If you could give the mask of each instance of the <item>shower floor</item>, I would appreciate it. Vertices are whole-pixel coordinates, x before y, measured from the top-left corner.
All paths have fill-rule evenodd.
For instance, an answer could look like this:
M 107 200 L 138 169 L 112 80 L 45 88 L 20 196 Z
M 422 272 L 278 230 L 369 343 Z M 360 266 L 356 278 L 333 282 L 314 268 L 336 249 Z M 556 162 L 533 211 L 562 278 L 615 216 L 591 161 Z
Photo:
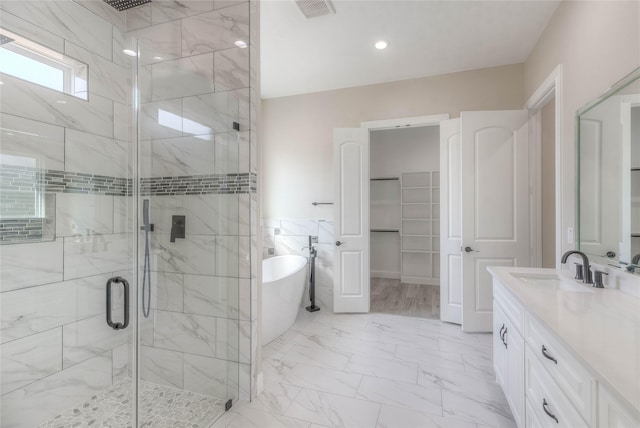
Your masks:
M 142 381 L 140 385 L 140 427 L 175 428 L 206 428 L 213 424 L 224 412 L 225 400 L 217 399 L 209 396 Z M 117 428 L 132 427 L 132 379 L 126 379 L 114 384 L 104 391 L 92 397 L 78 406 L 59 415 L 42 424 L 37 428 L 75 428 L 84 427 Z

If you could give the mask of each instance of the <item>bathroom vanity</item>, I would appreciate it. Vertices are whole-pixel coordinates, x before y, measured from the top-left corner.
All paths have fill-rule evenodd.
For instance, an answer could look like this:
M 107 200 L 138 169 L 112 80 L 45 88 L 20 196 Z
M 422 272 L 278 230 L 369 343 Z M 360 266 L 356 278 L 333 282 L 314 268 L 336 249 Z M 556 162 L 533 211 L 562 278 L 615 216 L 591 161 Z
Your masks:
M 493 356 L 497 382 L 502 387 L 518 427 L 640 427 L 640 298 L 615 288 L 596 289 L 573 279 L 569 272 L 551 269 L 500 267 L 488 267 L 493 279 Z M 636 277 L 629 275 L 631 281 L 637 281 Z

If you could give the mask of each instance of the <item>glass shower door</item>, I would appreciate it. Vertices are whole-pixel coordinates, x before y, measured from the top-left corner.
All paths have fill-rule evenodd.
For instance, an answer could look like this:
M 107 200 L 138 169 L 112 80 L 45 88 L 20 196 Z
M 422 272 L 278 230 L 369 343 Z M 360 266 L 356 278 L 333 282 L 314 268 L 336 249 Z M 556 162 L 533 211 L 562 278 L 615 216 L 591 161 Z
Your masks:
M 139 89 L 138 144 L 139 187 L 138 204 L 140 226 L 138 252 L 139 339 L 139 423 L 151 421 L 170 426 L 187 422 L 200 426 L 208 426 L 223 413 L 228 402 L 238 398 L 239 344 L 239 322 L 240 205 L 243 177 L 238 169 L 241 140 L 244 136 L 240 131 L 240 93 L 216 83 L 214 68 L 215 52 L 201 46 L 193 52 L 179 30 L 190 17 L 137 29 L 134 34 L 138 41 L 139 59 L 137 76 Z M 198 16 L 201 25 L 211 18 Z
M 108 421 L 113 426 L 131 426 L 136 397 L 133 392 L 132 371 L 135 316 L 125 328 L 125 286 L 128 281 L 131 300 L 135 300 L 135 242 L 133 210 L 133 140 L 128 124 L 133 99 L 128 77 L 136 62 L 116 48 L 126 39 L 124 23 L 106 4 L 96 2 L 0 1 L 0 340 L 1 371 L 0 426 L 4 428 L 28 428 L 78 424 L 87 426 Z
M 178 2 L 156 2 L 120 12 L 101 1 L 1 1 L 0 8 L 0 341 L 1 373 L 0 428 L 27 428 L 71 425 L 120 427 L 192 425 L 209 426 L 239 394 L 239 374 L 242 366 L 245 396 L 250 374 L 250 308 L 240 315 L 240 290 L 249 307 L 251 234 L 249 226 L 250 192 L 256 188 L 249 175 L 248 51 L 234 45 L 234 40 L 248 40 L 249 2 L 230 3 L 192 2 L 194 8 L 183 10 Z M 230 29 L 223 26 L 231 17 L 236 23 Z

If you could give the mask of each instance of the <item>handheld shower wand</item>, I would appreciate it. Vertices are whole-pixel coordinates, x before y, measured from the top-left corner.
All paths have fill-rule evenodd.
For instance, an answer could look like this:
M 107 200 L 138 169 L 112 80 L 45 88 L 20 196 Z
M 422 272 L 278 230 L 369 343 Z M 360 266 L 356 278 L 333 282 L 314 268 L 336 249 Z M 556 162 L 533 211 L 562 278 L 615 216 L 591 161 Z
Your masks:
M 145 248 L 143 272 L 142 295 L 142 304 L 143 314 L 145 318 L 148 318 L 150 313 L 151 289 L 150 266 L 150 253 L 149 232 L 154 231 L 154 225 L 149 223 L 149 199 L 143 199 L 143 225 L 141 229 L 145 231 Z

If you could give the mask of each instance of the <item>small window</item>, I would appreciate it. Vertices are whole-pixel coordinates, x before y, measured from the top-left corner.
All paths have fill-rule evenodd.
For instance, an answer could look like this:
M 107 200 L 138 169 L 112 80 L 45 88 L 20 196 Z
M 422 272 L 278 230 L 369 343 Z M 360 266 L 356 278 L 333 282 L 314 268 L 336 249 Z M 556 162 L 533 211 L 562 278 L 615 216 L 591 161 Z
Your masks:
M 88 89 L 87 84 L 88 66 L 63 54 L 31 41 L 4 29 L 0 28 L 0 72 L 9 75 L 64 93 L 86 100 L 88 99 Z

